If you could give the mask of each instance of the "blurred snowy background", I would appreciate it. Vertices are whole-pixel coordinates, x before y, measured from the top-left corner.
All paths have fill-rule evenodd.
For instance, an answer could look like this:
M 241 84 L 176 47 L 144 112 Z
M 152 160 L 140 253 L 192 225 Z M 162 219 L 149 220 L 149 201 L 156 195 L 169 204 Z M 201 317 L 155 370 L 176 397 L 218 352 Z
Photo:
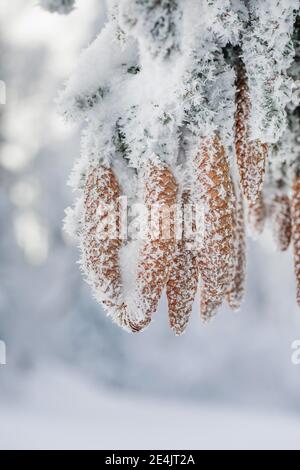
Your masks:
M 297 307 L 291 254 L 275 254 L 268 232 L 257 244 L 249 243 L 248 292 L 241 314 L 235 315 L 224 309 L 213 323 L 205 328 L 200 322 L 197 308 L 186 334 L 177 339 L 169 329 L 164 299 L 154 322 L 145 333 L 135 336 L 123 332 L 104 316 L 81 277 L 76 261 L 78 257 L 77 249 L 62 231 L 63 210 L 71 203 L 72 195 L 66 181 L 79 151 L 79 128 L 67 127 L 56 113 L 55 97 L 72 70 L 81 50 L 91 42 L 105 22 L 105 8 L 103 0 L 78 0 L 77 9 L 69 16 L 52 15 L 39 9 L 36 0 L 0 0 L 0 79 L 7 84 L 7 105 L 0 105 L 0 336 L 7 346 L 7 366 L 0 366 L 0 448 L 275 448 L 300 448 L 300 367 L 292 364 L 292 342 L 300 338 L 300 312 Z

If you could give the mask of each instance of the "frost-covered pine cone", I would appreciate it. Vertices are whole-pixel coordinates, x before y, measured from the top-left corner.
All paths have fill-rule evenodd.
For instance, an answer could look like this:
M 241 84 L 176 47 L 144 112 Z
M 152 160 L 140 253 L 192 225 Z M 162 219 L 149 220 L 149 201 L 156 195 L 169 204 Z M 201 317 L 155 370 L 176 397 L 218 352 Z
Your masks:
M 55 13 L 64 14 L 68 14 L 74 9 L 75 1 L 76 0 L 39 0 L 40 2 L 40 6 L 44 9 L 52 13 L 57 12 Z
M 292 227 L 292 235 L 294 255 L 294 264 L 296 277 L 297 291 L 297 301 L 300 306 L 300 177 L 296 177 L 293 184 L 292 189 L 291 205 Z
M 236 212 L 234 222 L 234 252 L 232 257 L 233 269 L 233 273 L 228 294 L 227 295 L 227 300 L 229 305 L 232 310 L 236 311 L 240 309 L 245 293 L 246 267 L 246 241 L 245 220 L 243 199 L 239 189 L 239 188 L 235 191 L 236 197 Z
M 138 322 L 133 320 L 123 299 L 122 286 L 122 278 L 119 260 L 120 249 L 122 245 L 120 215 L 120 203 L 121 189 L 112 169 L 101 166 L 97 168 L 91 168 L 88 176 L 84 194 L 84 214 L 83 229 L 81 245 L 83 269 L 92 288 L 96 299 L 102 303 L 117 324 L 133 332 L 138 332 L 147 326 L 150 321 L 142 321 Z
M 201 316 L 205 321 L 214 316 L 229 288 L 231 260 L 234 247 L 234 223 L 235 199 L 228 159 L 224 148 L 219 139 L 216 135 L 213 139 L 202 140 L 196 160 L 197 184 L 204 207 L 204 238 L 200 258 L 200 271 L 202 280 L 201 291 Z
M 197 255 L 194 238 L 190 239 L 186 229 L 186 224 L 190 222 L 193 226 L 189 228 L 196 229 L 193 218 L 193 207 L 189 192 L 184 192 L 182 199 L 182 210 L 180 214 L 182 217 L 182 239 L 176 242 L 175 250 L 171 264 L 166 290 L 168 302 L 169 317 L 170 325 L 173 331 L 178 335 L 182 334 L 185 330 L 188 324 L 192 311 L 193 302 L 197 291 L 198 279 L 198 270 Z M 187 216 L 187 210 L 192 211 L 191 218 Z
M 256 200 L 248 206 L 248 225 L 250 234 L 253 239 L 257 239 L 263 232 L 265 225 L 267 214 L 267 209 L 265 204 L 264 197 L 262 192 L 260 192 Z
M 164 164 L 157 161 L 154 161 L 147 164 L 144 177 L 145 185 L 144 203 L 148 210 L 148 225 L 144 243 L 139 254 L 137 281 L 137 297 L 136 302 L 139 309 L 145 319 L 150 319 L 155 312 L 159 301 L 168 279 L 169 271 L 175 247 L 175 228 L 174 224 L 175 209 L 178 187 L 175 179 L 169 168 Z
M 105 306 L 109 308 L 118 323 L 123 323 L 120 317 L 122 304 L 121 291 L 121 276 L 119 264 L 119 251 L 121 246 L 120 229 L 119 199 L 121 195 L 120 188 L 116 178 L 112 170 L 101 165 L 99 168 L 92 168 L 88 176 L 85 188 L 84 205 L 84 216 L 82 250 L 82 261 L 84 269 L 92 286 L 97 299 L 101 301 Z
M 269 147 L 258 140 L 251 140 L 250 120 L 251 106 L 246 71 L 244 65 L 241 60 L 237 68 L 237 80 L 236 84 L 237 88 L 236 97 L 236 118 L 235 141 L 235 147 L 237 163 L 239 169 L 241 186 L 245 197 L 250 203 L 254 203 L 262 188 L 264 178 L 266 161 Z
M 273 237 L 276 247 L 280 251 L 286 251 L 289 247 L 291 240 L 292 231 L 291 214 L 290 200 L 287 194 L 276 194 L 273 198 L 271 204 L 270 213 L 271 211 L 271 225 Z

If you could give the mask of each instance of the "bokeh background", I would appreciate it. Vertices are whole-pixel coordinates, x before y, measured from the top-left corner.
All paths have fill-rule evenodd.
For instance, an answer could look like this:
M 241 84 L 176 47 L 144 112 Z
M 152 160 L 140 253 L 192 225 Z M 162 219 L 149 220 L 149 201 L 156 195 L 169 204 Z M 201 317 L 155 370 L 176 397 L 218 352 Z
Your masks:
M 79 272 L 77 248 L 62 230 L 64 211 L 74 197 L 66 182 L 80 150 L 80 128 L 67 126 L 56 112 L 55 98 L 74 67 L 81 51 L 96 37 L 106 20 L 104 0 L 78 0 L 76 10 L 68 16 L 52 15 L 40 9 L 35 0 L 1 0 L 0 5 L 0 79 L 6 83 L 7 101 L 0 109 L 0 336 L 7 346 L 7 366 L 0 366 L 0 449 L 34 448 L 175 449 L 300 448 L 300 367 L 291 362 L 293 340 L 300 339 L 300 309 L 296 306 L 292 254 L 276 254 L 268 230 L 259 242 L 249 242 L 247 296 L 241 312 L 236 315 L 224 308 L 215 321 L 207 326 L 201 325 L 196 305 L 191 323 L 184 336 L 176 338 L 169 329 L 164 298 L 153 323 L 147 331 L 137 336 L 129 335 L 113 325 L 93 299 Z

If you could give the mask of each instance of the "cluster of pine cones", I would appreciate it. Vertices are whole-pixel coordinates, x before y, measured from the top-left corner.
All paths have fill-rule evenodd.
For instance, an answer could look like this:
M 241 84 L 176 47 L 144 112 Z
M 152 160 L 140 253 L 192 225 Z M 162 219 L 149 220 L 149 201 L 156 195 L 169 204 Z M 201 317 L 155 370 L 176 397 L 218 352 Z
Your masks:
M 234 183 L 226 150 L 217 134 L 199 142 L 199 149 L 193 160 L 195 192 L 204 208 L 204 229 L 201 246 L 197 250 L 185 232 L 185 223 L 182 224 L 182 237 L 178 240 L 171 222 L 170 237 L 162 237 L 162 221 L 159 221 L 159 235 L 153 238 L 147 233 L 139 253 L 136 277 L 136 305 L 138 313 L 134 312 L 124 300 L 122 293 L 122 275 L 119 260 L 123 242 L 119 235 L 121 218 L 117 218 L 117 235 L 112 237 L 104 223 L 112 205 L 118 214 L 121 186 L 113 169 L 104 167 L 91 168 L 85 189 L 84 207 L 85 219 L 82 249 L 85 261 L 85 270 L 92 274 L 94 287 L 105 294 L 104 304 L 112 318 L 122 327 L 132 332 L 139 332 L 149 325 L 156 310 L 163 291 L 166 290 L 171 328 L 178 335 L 184 332 L 188 324 L 195 296 L 201 278 L 201 316 L 204 321 L 211 319 L 225 299 L 233 310 L 239 310 L 245 291 L 246 250 L 245 207 L 247 211 L 248 224 L 255 236 L 263 231 L 266 218 L 270 218 L 276 243 L 280 250 L 286 250 L 293 238 L 296 274 L 298 285 L 298 301 L 300 305 L 300 177 L 296 177 L 293 185 L 291 198 L 279 189 L 271 202 L 265 203 L 263 195 L 263 185 L 269 147 L 262 142 L 251 140 L 249 121 L 251 106 L 245 68 L 241 61 L 237 70 L 235 145 L 236 164 L 239 174 L 239 186 Z M 162 163 L 154 161 L 146 165 L 144 179 L 144 204 L 149 208 L 153 205 L 169 208 L 179 203 L 183 208 L 194 201 L 193 194 L 187 191 L 181 194 L 171 169 Z

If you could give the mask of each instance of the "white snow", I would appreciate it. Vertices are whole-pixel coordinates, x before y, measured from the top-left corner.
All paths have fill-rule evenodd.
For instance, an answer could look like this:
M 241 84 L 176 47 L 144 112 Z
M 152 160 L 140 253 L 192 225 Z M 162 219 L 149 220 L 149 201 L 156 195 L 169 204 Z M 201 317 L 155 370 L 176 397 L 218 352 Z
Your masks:
M 107 390 L 99 390 L 92 385 L 84 382 L 80 376 L 69 370 L 51 366 L 31 374 L 22 385 L 23 395 L 16 401 L 1 400 L 0 409 L 0 450 L 79 449 L 119 449 L 153 449 L 158 450 L 167 449 L 244 450 L 269 449 L 300 450 L 300 417 L 276 414 L 268 414 L 260 411 L 228 408 L 221 405 L 205 404 L 194 404 L 167 400 L 167 396 L 159 400 L 117 393 Z

